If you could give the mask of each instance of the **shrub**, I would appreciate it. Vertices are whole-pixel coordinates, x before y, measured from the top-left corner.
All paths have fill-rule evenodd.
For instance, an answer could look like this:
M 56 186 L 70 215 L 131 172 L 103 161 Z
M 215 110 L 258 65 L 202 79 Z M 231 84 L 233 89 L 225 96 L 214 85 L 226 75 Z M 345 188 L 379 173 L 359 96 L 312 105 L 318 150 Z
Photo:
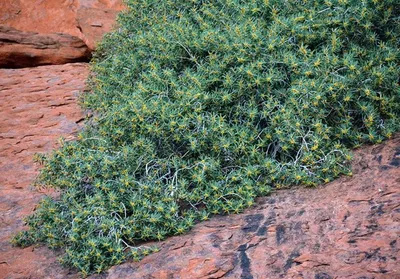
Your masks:
M 119 16 L 119 28 L 107 36 L 101 44 L 92 62 L 91 93 L 82 97 L 84 107 L 94 110 L 94 116 L 76 142 L 69 142 L 43 160 L 44 165 L 38 180 L 38 184 L 62 190 L 59 199 L 43 199 L 34 214 L 27 219 L 30 229 L 17 235 L 14 241 L 22 246 L 41 241 L 52 248 L 63 247 L 66 252 L 61 262 L 79 269 L 84 275 L 94 271 L 99 272 L 130 257 L 138 259 L 152 251 L 139 245 L 145 240 L 160 240 L 168 236 L 185 232 L 200 220 L 207 220 L 211 214 L 237 213 L 252 205 L 256 197 L 268 194 L 271 190 L 297 184 L 312 185 L 330 181 L 341 174 L 349 174 L 348 163 L 351 158 L 347 148 L 359 146 L 363 143 L 376 143 L 391 136 L 399 127 L 400 3 L 396 0 L 333 0 L 329 1 L 293 0 L 215 0 L 177 0 L 173 1 L 129 0 L 127 11 Z

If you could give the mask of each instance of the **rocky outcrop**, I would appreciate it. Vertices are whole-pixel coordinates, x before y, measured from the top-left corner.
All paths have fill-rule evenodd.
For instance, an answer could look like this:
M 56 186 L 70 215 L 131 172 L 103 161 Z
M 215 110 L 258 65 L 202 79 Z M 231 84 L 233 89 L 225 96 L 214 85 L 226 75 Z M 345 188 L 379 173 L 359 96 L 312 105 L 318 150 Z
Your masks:
M 270 279 L 280 278 L 331 279 L 335 278 L 358 279 L 387 279 L 400 278 L 400 135 L 396 138 L 380 145 L 365 147 L 357 151 L 353 165 L 354 177 L 344 177 L 326 185 L 311 189 L 299 187 L 294 189 L 279 191 L 268 197 L 260 199 L 255 207 L 239 215 L 214 217 L 211 221 L 200 223 L 188 234 L 171 238 L 159 244 L 161 251 L 151 255 L 137 263 L 128 263 L 112 268 L 105 277 L 110 279 L 125 278 L 179 279 L 215 278 Z
M 25 249 L 13 248 L 9 242 L 12 234 L 22 229 L 24 217 L 30 214 L 41 197 L 45 194 L 50 194 L 52 192 L 31 190 L 31 184 L 37 174 L 38 166 L 33 163 L 33 157 L 36 152 L 47 152 L 56 147 L 58 138 L 62 136 L 67 140 L 72 140 L 83 119 L 83 115 L 77 103 L 77 94 L 84 90 L 89 67 L 84 63 L 70 64 L 19 69 L 0 69 L 0 278 L 68 278 L 69 271 L 61 268 L 53 252 L 44 247 L 30 247 Z M 75 278 L 80 277 L 76 275 L 70 275 Z
M 110 31 L 114 25 L 116 13 L 123 9 L 123 0 L 61 0 L 43 1 L 21 0 L 0 0 L 0 24 L 7 25 L 23 31 L 31 31 L 45 34 L 50 33 L 63 33 L 78 37 L 84 41 L 90 49 L 94 49 L 96 44 L 101 38 L 103 34 Z
M 23 32 L 10 27 L 0 25 L 0 67 L 14 68 L 29 67 L 52 64 L 62 64 L 74 62 L 84 62 L 89 60 L 90 56 L 90 51 L 83 41 L 77 37 L 66 34 L 56 33 L 58 34 L 40 34 L 33 32 Z

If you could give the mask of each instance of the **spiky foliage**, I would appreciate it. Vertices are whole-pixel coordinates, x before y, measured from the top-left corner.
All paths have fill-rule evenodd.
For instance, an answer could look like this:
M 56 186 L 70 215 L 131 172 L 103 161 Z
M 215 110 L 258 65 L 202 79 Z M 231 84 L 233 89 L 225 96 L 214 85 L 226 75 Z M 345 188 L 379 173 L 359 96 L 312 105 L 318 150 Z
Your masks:
M 341 174 L 349 174 L 347 163 L 351 158 L 346 148 L 359 146 L 366 142 L 379 142 L 393 134 L 399 127 L 400 3 L 396 0 L 333 0 L 329 1 L 295 0 L 215 0 L 177 0 L 171 1 L 129 0 L 129 9 L 119 17 L 119 28 L 105 38 L 94 58 L 90 83 L 93 92 L 83 97 L 83 104 L 97 115 L 75 142 L 69 142 L 45 159 L 39 179 L 40 184 L 61 189 L 61 198 L 44 200 L 34 214 L 27 219 L 30 229 L 15 238 L 18 243 L 46 242 L 50 247 L 65 247 L 66 253 L 63 262 L 78 268 L 85 274 L 94 271 L 101 271 L 130 257 L 139 258 L 141 248 L 131 247 L 143 240 L 161 240 L 167 236 L 186 232 L 197 220 L 205 220 L 212 214 L 239 212 L 254 203 L 255 197 L 265 195 L 272 189 L 297 184 L 313 185 L 331 180 Z

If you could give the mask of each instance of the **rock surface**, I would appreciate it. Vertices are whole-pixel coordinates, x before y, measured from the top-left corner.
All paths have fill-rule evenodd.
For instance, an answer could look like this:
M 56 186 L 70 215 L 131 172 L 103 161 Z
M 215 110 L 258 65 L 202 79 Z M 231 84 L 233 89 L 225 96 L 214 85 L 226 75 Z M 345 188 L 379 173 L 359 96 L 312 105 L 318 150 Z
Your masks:
M 0 67 L 15 68 L 36 66 L 54 64 L 62 64 L 76 62 L 87 62 L 90 57 L 90 51 L 84 42 L 80 39 L 71 35 L 58 33 L 56 34 L 40 34 L 33 32 L 23 32 L 7 26 L 0 25 Z
M 78 37 L 84 41 L 90 49 L 94 49 L 97 42 L 100 40 L 104 33 L 110 31 L 114 25 L 116 12 L 123 10 L 123 0 L 53 0 L 49 1 L 33 0 L 0 0 L 0 24 L 7 25 L 23 31 L 30 31 L 47 34 L 48 33 L 64 33 Z
M 77 93 L 85 89 L 85 83 L 88 73 L 88 66 L 84 63 L 62 65 L 20 69 L 0 69 L 0 278 L 68 278 L 68 271 L 60 267 L 53 252 L 44 247 L 20 249 L 11 247 L 10 238 L 14 233 L 22 229 L 24 216 L 30 214 L 39 200 L 46 193 L 33 190 L 30 186 L 37 173 L 38 168 L 32 161 L 35 152 L 47 152 L 56 146 L 57 140 L 62 135 L 68 140 L 72 139 L 74 134 L 79 128 L 83 115 L 77 104 Z
M 79 28 L 83 35 L 81 37 L 86 43 L 90 49 L 95 49 L 96 43 L 100 41 L 105 33 L 110 31 L 113 29 L 117 15 L 119 11 L 118 10 L 87 7 L 83 6 L 78 9 L 77 14 L 77 21 Z

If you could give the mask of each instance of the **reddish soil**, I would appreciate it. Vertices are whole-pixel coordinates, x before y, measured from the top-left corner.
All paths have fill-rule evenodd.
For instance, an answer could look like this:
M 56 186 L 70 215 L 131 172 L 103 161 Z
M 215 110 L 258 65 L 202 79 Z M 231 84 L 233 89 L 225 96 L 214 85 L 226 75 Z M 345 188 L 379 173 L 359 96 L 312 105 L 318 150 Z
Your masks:
M 105 274 L 92 276 L 92 278 L 185 278 L 189 279 L 202 278 L 271 278 L 301 278 L 320 279 L 339 278 L 362 279 L 395 279 L 400 277 L 400 135 L 380 145 L 365 147 L 357 151 L 353 165 L 354 177 L 343 177 L 331 183 L 312 189 L 298 187 L 294 189 L 279 191 L 266 198 L 259 199 L 256 206 L 242 214 L 214 217 L 211 221 L 200 223 L 188 234 L 171 238 L 158 244 L 162 250 L 147 257 L 139 263 L 130 262 L 112 268 Z M 37 173 L 37 167 L 32 161 L 34 152 L 47 152 L 56 146 L 57 138 L 62 135 L 68 139 L 73 139 L 83 116 L 76 103 L 76 94 L 83 90 L 89 67 L 84 64 L 67 64 L 59 66 L 47 66 L 14 70 L 0 69 L 0 278 L 79 278 L 78 274 L 61 267 L 56 260 L 57 252 L 49 251 L 46 247 L 14 248 L 8 243 L 11 235 L 23 228 L 22 218 L 31 212 L 42 194 L 30 186 Z

